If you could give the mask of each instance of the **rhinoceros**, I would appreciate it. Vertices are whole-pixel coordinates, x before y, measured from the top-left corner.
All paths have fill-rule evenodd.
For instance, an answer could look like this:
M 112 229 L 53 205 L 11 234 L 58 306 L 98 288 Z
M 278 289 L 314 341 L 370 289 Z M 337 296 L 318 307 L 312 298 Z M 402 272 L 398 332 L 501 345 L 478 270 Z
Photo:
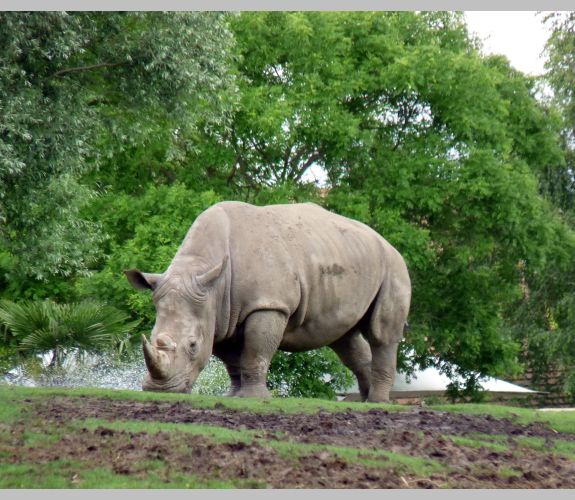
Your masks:
M 142 335 L 144 357 L 149 372 L 143 382 L 143 390 L 188 392 L 213 353 L 224 362 L 231 381 L 230 395 L 245 397 L 270 397 L 266 384 L 267 371 L 276 350 L 299 352 L 329 346 L 356 376 L 362 399 L 374 402 L 388 401 L 395 373 L 398 345 L 402 338 L 410 304 L 411 286 L 407 267 L 400 253 L 379 234 L 364 224 L 328 211 L 313 203 L 276 205 L 258 207 L 246 203 L 226 201 L 213 205 L 197 217 L 168 268 L 163 274 L 152 274 L 133 269 L 124 272 L 134 288 L 151 290 L 157 314 L 150 341 Z

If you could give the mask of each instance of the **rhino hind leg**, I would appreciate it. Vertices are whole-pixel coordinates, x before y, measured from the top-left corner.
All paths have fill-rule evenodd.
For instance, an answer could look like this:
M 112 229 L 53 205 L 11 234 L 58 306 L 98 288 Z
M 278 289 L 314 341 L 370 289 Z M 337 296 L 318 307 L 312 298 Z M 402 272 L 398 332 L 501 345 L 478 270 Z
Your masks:
M 409 309 L 411 291 L 407 274 L 401 275 L 390 278 L 388 283 L 380 289 L 368 321 L 364 326 L 364 334 L 370 346 L 372 356 L 371 373 L 371 383 L 367 400 L 371 402 L 388 402 L 396 371 L 398 346 L 402 339 Z
M 268 369 L 272 358 L 280 345 L 287 322 L 286 316 L 279 311 L 267 310 L 253 312 L 246 320 L 244 328 L 243 343 L 240 360 L 240 368 L 241 386 L 235 395 L 241 397 L 272 397 L 266 385 Z
M 398 341 L 390 344 L 371 344 L 372 359 L 371 378 L 371 383 L 367 399 L 370 402 L 389 402 L 390 398 L 390 392 L 394 381 L 396 368 L 397 359 Z
M 370 346 L 359 330 L 353 330 L 345 335 L 329 346 L 338 356 L 344 365 L 352 371 L 357 379 L 361 398 L 364 402 L 368 397 L 370 387 L 371 375 L 371 368 L 372 356 Z

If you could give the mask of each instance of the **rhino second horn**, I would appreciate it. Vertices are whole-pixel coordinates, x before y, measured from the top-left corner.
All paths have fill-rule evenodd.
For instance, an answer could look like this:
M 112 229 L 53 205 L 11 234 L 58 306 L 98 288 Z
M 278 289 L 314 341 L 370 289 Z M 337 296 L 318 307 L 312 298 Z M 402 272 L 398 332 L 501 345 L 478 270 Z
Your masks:
M 176 346 L 176 344 L 170 336 L 165 334 L 161 334 L 157 336 L 156 342 L 156 346 L 158 349 L 165 350 L 175 350 Z
M 169 360 L 166 353 L 160 351 L 150 343 L 144 335 L 142 335 L 142 344 L 146 365 L 151 376 L 155 379 L 167 379 L 169 374 L 168 366 Z

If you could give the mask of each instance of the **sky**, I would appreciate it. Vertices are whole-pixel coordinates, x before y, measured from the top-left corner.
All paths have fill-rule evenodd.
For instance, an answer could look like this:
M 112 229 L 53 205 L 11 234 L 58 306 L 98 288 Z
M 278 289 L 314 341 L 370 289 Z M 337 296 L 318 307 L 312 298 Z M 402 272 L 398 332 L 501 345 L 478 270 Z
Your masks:
M 475 32 L 484 43 L 484 53 L 489 54 L 493 53 L 506 55 L 514 68 L 531 75 L 538 75 L 544 72 L 544 60 L 542 53 L 549 34 L 547 28 L 543 26 L 542 21 L 545 13 L 538 14 L 534 11 L 466 11 L 465 17 L 470 32 Z

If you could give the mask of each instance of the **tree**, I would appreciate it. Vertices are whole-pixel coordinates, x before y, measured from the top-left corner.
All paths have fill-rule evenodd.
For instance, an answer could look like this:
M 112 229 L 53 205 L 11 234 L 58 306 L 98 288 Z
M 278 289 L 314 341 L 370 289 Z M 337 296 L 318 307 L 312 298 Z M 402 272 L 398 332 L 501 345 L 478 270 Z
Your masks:
M 521 278 L 530 280 L 545 271 L 548 261 L 566 264 L 569 230 L 538 193 L 540 173 L 562 161 L 557 123 L 535 99 L 534 82 L 510 68 L 502 57 L 481 58 L 470 43 L 427 43 L 434 30 L 440 40 L 465 40 L 465 29 L 456 16 L 441 21 L 438 34 L 435 14 L 419 18 L 423 27 L 406 31 L 401 54 L 385 66 L 381 60 L 359 59 L 353 74 L 366 76 L 368 101 L 357 97 L 357 109 L 364 118 L 361 127 L 366 131 L 363 155 L 352 153 L 361 160 L 347 169 L 347 189 L 361 190 L 366 198 L 366 220 L 404 251 L 414 277 L 413 328 L 409 342 L 416 352 L 411 359 L 421 365 L 454 363 L 465 376 L 474 371 L 499 376 L 511 373 L 518 368 L 516 360 L 523 337 L 516 329 L 512 335 L 509 329 L 521 290 Z M 366 23 L 372 40 L 384 35 L 377 22 Z M 419 37 L 408 37 L 414 32 L 428 33 Z M 521 274 L 520 264 L 527 266 Z
M 0 303 L 0 322 L 6 329 L 3 345 L 26 357 L 38 354 L 51 353 L 50 367 L 59 368 L 70 354 L 79 350 L 82 353 L 109 351 L 115 349 L 122 351 L 129 342 L 129 336 L 138 322 L 127 322 L 128 317 L 113 307 L 93 302 L 60 305 L 49 301 L 15 303 L 3 299 Z
M 229 16 L 234 45 L 225 29 L 225 17 L 218 14 L 56 14 L 45 27 L 41 18 L 13 13 L 3 18 L 9 32 L 30 34 L 0 37 L 6 47 L 12 39 L 19 48 L 43 33 L 40 48 L 70 46 L 68 51 L 27 51 L 27 58 L 8 57 L 0 89 L 7 96 L 7 81 L 14 81 L 18 90 L 7 97 L 11 105 L 0 145 L 0 176 L 21 186 L 18 197 L 7 190 L 0 202 L 7 220 L 4 249 L 0 249 L 0 267 L 23 270 L 34 277 L 94 270 L 71 286 L 63 279 L 33 286 L 22 280 L 11 280 L 8 287 L 20 296 L 70 298 L 99 296 L 151 326 L 154 312 L 148 297 L 131 291 L 120 272 L 135 265 L 156 272 L 165 268 L 193 220 L 203 209 L 221 199 L 244 199 L 259 204 L 312 200 L 371 225 L 403 253 L 410 269 L 414 291 L 409 333 L 399 358 L 403 371 L 434 364 L 450 374 L 455 364 L 473 389 L 477 372 L 501 377 L 536 359 L 560 359 L 567 365 L 572 361 L 573 287 L 572 169 L 567 137 L 566 108 L 537 100 L 537 81 L 514 70 L 503 56 L 481 56 L 478 42 L 469 36 L 461 14 L 448 12 L 257 12 Z M 288 373 L 293 364 L 304 364 L 317 374 L 333 361 L 322 353 L 278 357 L 271 378 L 278 389 L 286 381 L 295 388 L 316 389 Z M 32 130 L 42 153 L 31 149 L 38 180 L 16 161 L 26 150 L 25 130 Z M 37 257 L 29 247 L 18 254 L 16 236 L 27 223 L 30 235 L 38 236 Z M 324 168 L 329 188 L 321 192 L 304 178 L 312 166 Z M 557 35 L 557 71 L 564 71 L 569 57 L 567 34 Z M 25 201 L 47 196 L 58 220 L 50 219 L 40 203 L 32 213 Z M 37 79 L 20 77 L 17 69 L 24 66 L 42 69 Z M 55 123 L 63 131 L 52 144 L 46 123 Z M 40 103 L 55 120 L 37 121 Z M 22 94 L 35 104 L 22 107 L 13 99 Z M 555 79 L 569 97 L 568 76 Z M 87 241 L 65 247 L 81 233 Z M 56 229 L 71 220 L 69 232 Z M 43 164 L 38 158 L 49 153 L 50 162 Z M 57 26 L 71 33 L 60 38 Z M 20 109 L 37 111 L 18 115 Z
M 326 166 L 327 159 L 349 147 L 355 136 L 355 119 L 347 110 L 337 104 L 353 87 L 348 74 L 349 62 L 343 57 L 349 43 L 342 30 L 341 15 L 336 13 L 262 12 L 258 13 L 243 13 L 233 18 L 230 24 L 236 39 L 238 67 L 239 102 L 229 130 L 221 130 L 216 133 L 200 137 L 202 142 L 193 161 L 209 166 L 212 179 L 219 179 L 239 197 L 255 201 L 261 188 L 289 184 L 298 184 L 312 165 Z
M 0 70 L 0 233 L 2 247 L 12 256 L 7 265 L 13 276 L 29 276 L 38 280 L 86 272 L 97 257 L 104 237 L 97 224 L 80 217 L 80 209 L 94 197 L 94 191 L 80 182 L 81 176 L 101 166 L 120 152 L 148 142 L 159 133 L 169 141 L 172 156 L 190 146 L 180 139 L 182 133 L 200 125 L 205 128 L 223 124 L 233 96 L 233 75 L 229 72 L 231 37 L 221 13 L 13 13 L 0 13 L 0 50 L 4 57 Z
M 243 13 L 231 23 L 240 53 L 240 109 L 235 113 L 231 132 L 212 141 L 206 151 L 219 150 L 228 181 L 240 189 L 260 192 L 262 184 L 301 183 L 303 172 L 314 163 L 325 168 L 332 187 L 325 203 L 333 210 L 366 222 L 393 243 L 407 258 L 414 284 L 412 330 L 402 354 L 403 369 L 436 364 L 449 373 L 454 363 L 473 385 L 472 372 L 499 376 L 517 371 L 521 336 L 510 328 L 525 279 L 533 284 L 549 262 L 565 266 L 570 233 L 563 220 L 539 194 L 546 172 L 561 169 L 562 156 L 556 114 L 535 100 L 535 81 L 512 69 L 503 57 L 481 57 L 477 42 L 469 37 L 462 16 L 454 13 Z
M 278 352 L 273 357 L 268 377 L 268 384 L 272 392 L 280 396 L 299 397 L 316 397 L 334 400 L 338 393 L 350 387 L 354 381 L 354 376 L 341 362 L 337 355 L 327 347 L 308 352 L 298 353 Z
M 123 270 L 136 267 L 143 271 L 161 273 L 167 268 L 195 218 L 206 209 L 222 199 L 212 191 L 197 192 L 177 183 L 172 185 L 148 186 L 145 192 L 139 196 L 111 192 L 94 201 L 89 216 L 99 219 L 104 229 L 111 237 L 103 248 L 103 257 L 98 267 L 92 275 L 77 280 L 76 287 L 78 295 L 84 299 L 95 297 L 113 304 L 133 317 L 143 319 L 141 327 L 144 331 L 149 331 L 153 326 L 155 315 L 151 294 L 140 293 L 132 288 L 124 275 Z
M 546 48 L 547 55 L 545 79 L 553 91 L 553 96 L 548 101 L 549 113 L 556 113 L 559 118 L 560 136 L 563 160 L 559 162 L 541 162 L 539 172 L 540 190 L 568 225 L 568 229 L 563 226 L 562 231 L 548 238 L 555 251 L 549 255 L 544 265 L 537 269 L 526 269 L 524 299 L 519 302 L 512 316 L 511 327 L 517 337 L 522 336 L 524 340 L 522 355 L 525 364 L 533 370 L 534 381 L 544 383 L 548 372 L 562 368 L 566 374 L 563 381 L 565 391 L 575 396 L 575 283 L 575 276 L 572 264 L 575 258 L 575 238 L 573 231 L 575 192 L 574 146 L 575 130 L 575 101 L 573 97 L 573 83 L 575 79 L 575 71 L 573 65 L 573 50 L 575 42 L 575 15 L 571 13 L 554 13 L 543 19 L 552 29 Z
M 562 102 L 566 115 L 571 117 L 571 122 L 575 122 L 575 96 L 573 93 L 573 86 L 575 83 L 575 75 L 573 71 L 573 64 L 574 56 L 573 51 L 575 40 L 575 13 L 571 12 L 555 12 L 545 17 L 544 21 L 551 29 L 551 34 L 546 45 L 546 51 L 548 58 L 546 62 L 546 67 L 549 72 L 548 78 L 553 87 L 556 92 L 555 97 Z

